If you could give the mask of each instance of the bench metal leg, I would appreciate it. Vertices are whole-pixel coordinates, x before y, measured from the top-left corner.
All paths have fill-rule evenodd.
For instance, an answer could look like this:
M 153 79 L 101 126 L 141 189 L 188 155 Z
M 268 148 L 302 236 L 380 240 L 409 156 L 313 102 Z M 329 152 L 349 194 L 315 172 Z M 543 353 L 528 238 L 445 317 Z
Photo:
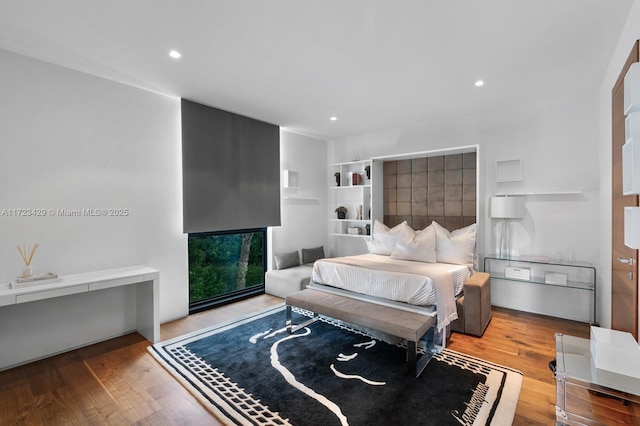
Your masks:
M 408 369 L 411 374 L 414 374 L 417 379 L 433 357 L 433 353 L 430 351 L 428 351 L 420 357 L 418 353 L 417 342 L 409 341 L 407 343 L 407 357 Z
M 437 337 L 436 329 L 435 325 L 430 328 L 420 340 L 425 342 L 425 353 L 420 356 L 418 350 L 418 342 L 407 341 L 407 360 L 409 372 L 418 378 L 432 358 L 434 353 L 440 352 L 439 348 L 435 341 Z
M 319 315 L 316 313 L 313 314 L 313 317 L 302 323 L 295 326 L 292 322 L 292 305 L 286 305 L 286 328 L 288 333 L 291 334 L 305 327 L 319 319 Z

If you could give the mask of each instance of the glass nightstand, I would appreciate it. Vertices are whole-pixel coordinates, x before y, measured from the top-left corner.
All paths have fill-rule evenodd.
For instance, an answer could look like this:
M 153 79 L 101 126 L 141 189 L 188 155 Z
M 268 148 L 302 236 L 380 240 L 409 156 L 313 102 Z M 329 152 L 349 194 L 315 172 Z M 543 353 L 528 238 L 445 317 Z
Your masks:
M 640 425 L 640 396 L 618 390 L 615 381 L 600 378 L 596 379 L 592 372 L 594 367 L 591 355 L 590 340 L 562 334 L 556 334 L 556 363 L 555 367 L 556 389 L 556 424 L 577 425 Z

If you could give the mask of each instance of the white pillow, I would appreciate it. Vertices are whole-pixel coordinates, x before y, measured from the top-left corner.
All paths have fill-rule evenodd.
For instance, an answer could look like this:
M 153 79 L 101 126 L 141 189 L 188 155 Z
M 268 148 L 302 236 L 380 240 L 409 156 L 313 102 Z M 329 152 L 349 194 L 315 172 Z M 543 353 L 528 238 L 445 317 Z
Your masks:
M 473 268 L 474 264 L 474 260 L 476 237 L 476 225 L 475 223 L 466 227 L 450 232 L 434 221 L 432 224 L 435 228 L 436 232 L 436 245 L 437 261 L 439 262 L 466 265 Z
M 395 247 L 398 236 L 403 226 L 406 225 L 406 221 L 390 229 L 385 225 L 377 220 L 375 220 L 374 225 L 371 247 L 370 248 L 370 252 L 374 254 L 386 255 L 390 255 Z
M 430 225 L 422 230 L 417 231 L 413 230 L 410 226 L 406 225 L 401 230 L 394 249 L 391 254 L 391 258 L 402 260 L 426 262 L 435 263 L 437 259 L 436 250 L 436 233 L 434 225 Z

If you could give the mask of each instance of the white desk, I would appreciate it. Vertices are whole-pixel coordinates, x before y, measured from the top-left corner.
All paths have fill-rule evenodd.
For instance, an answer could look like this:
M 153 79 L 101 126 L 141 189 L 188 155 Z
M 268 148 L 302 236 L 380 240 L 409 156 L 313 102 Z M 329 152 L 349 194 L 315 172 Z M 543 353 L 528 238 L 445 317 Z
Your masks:
M 0 285 L 0 370 L 114 337 L 136 330 L 152 343 L 158 342 L 160 335 L 159 310 L 159 271 L 145 266 L 128 267 L 63 276 L 60 282 L 11 289 L 9 283 Z

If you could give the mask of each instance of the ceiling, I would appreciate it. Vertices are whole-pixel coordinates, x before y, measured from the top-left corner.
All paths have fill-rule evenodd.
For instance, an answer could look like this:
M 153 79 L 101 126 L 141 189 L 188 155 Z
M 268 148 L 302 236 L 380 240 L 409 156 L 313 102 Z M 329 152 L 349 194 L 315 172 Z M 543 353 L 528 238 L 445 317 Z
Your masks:
M 598 89 L 634 0 L 306 0 L 119 0 L 99 1 L 73 0 L 0 0 L 0 48 L 20 53 L 157 92 L 185 98 L 283 126 L 297 132 L 327 139 L 340 139 L 377 130 L 402 126 L 433 123 L 480 111 L 500 109 L 556 98 L 575 96 Z M 178 61 L 167 55 L 172 48 L 183 53 Z M 482 78 L 486 85 L 476 88 L 474 82 Z

